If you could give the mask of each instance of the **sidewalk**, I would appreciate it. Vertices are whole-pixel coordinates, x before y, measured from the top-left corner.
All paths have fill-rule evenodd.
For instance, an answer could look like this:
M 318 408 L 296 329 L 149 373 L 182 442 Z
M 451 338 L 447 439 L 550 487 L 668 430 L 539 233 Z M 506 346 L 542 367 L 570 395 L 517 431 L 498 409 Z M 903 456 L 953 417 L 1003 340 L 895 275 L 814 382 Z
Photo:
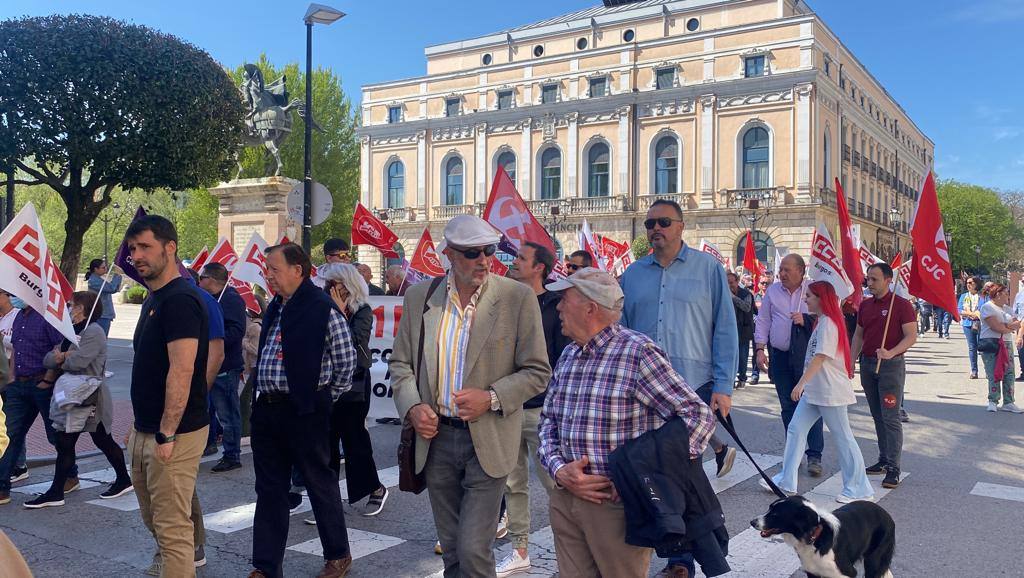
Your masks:
M 113 372 L 113 376 L 107 379 L 107 384 L 111 391 L 114 406 L 112 432 L 115 441 L 123 445 L 133 422 L 133 413 L 130 398 L 130 380 L 133 355 L 131 341 L 139 315 L 140 305 L 115 304 L 116 315 L 108 341 L 108 350 L 107 371 Z M 55 458 L 55 451 L 46 438 L 44 426 L 41 418 L 36 418 L 26 438 L 27 457 L 30 465 L 50 464 Z M 78 456 L 91 455 L 98 452 L 89 435 L 83 434 L 76 445 Z

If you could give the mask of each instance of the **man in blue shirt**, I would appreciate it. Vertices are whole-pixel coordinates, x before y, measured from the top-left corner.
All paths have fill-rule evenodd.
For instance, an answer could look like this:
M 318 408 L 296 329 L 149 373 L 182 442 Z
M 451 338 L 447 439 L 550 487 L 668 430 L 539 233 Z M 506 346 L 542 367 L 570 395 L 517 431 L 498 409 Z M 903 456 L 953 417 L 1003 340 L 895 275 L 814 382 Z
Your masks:
M 625 300 L 621 323 L 629 328 L 646 334 L 664 350 L 673 367 L 711 408 L 727 415 L 731 407 L 731 398 L 738 361 L 738 334 L 731 294 L 724 269 L 714 257 L 688 247 L 681 238 L 684 227 L 682 208 L 672 200 L 657 200 L 651 205 L 644 223 L 653 252 L 627 268 L 621 279 Z M 713 435 L 709 444 L 715 451 L 718 478 L 726 475 L 732 467 L 737 452 Z M 685 566 L 689 576 L 695 576 L 692 554 L 670 559 L 665 575 L 681 574 Z

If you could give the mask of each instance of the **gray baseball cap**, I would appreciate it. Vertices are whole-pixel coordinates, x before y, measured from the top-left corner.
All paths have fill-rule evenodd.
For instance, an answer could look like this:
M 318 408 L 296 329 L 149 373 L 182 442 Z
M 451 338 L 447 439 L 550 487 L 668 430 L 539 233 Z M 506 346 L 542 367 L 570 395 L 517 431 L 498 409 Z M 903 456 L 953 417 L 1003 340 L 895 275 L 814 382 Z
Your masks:
M 624 295 L 618 282 L 608 273 L 592 267 L 588 267 L 579 270 L 567 278 L 545 285 L 545 288 L 551 291 L 562 291 L 574 287 L 586 297 L 604 308 L 615 311 L 623 310 Z

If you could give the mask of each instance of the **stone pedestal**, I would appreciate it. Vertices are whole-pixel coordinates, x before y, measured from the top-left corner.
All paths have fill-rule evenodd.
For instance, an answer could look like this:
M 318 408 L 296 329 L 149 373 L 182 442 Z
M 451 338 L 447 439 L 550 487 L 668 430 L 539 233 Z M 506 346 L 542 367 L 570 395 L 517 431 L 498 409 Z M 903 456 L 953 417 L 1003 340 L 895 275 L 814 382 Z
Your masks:
M 241 251 L 249 240 L 253 232 L 257 232 L 270 244 L 276 243 L 283 235 L 287 235 L 291 241 L 300 242 L 300 225 L 289 218 L 287 208 L 287 195 L 299 182 L 295 180 L 282 177 L 241 179 L 221 184 L 209 190 L 219 201 L 218 236 L 227 238 L 236 251 Z

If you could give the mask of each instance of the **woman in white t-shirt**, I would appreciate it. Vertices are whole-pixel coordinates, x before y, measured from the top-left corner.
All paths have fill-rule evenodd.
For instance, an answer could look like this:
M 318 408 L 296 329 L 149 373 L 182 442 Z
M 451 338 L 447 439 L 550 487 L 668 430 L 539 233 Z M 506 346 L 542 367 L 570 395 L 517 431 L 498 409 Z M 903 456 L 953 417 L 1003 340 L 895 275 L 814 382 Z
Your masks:
M 798 468 L 805 449 L 807 434 L 815 422 L 821 417 L 833 437 L 837 448 L 843 480 L 843 489 L 836 499 L 839 503 L 847 503 L 857 500 L 873 500 L 874 493 L 866 474 L 864 460 L 849 423 L 847 406 L 856 403 L 853 387 L 853 367 L 848 339 L 837 295 L 831 284 L 819 281 L 809 284 L 805 297 L 809 312 L 818 316 L 808 344 L 803 375 L 792 391 L 792 399 L 799 402 L 788 427 L 783 468 L 772 480 L 786 493 L 796 493 Z M 762 480 L 761 485 L 767 488 L 767 484 Z
M 988 379 L 988 412 L 994 412 L 998 409 L 1018 414 L 1024 411 L 1014 404 L 1014 357 L 1016 352 L 1014 346 L 1014 333 L 1020 330 L 1021 322 L 1012 316 L 1012 310 L 1008 307 L 1009 297 L 1007 287 L 998 283 L 993 283 L 987 290 L 988 301 L 981 306 L 981 327 L 979 337 L 979 349 Z M 998 372 L 996 366 L 1002 364 L 1002 373 Z M 1003 406 L 999 407 L 1001 389 Z

